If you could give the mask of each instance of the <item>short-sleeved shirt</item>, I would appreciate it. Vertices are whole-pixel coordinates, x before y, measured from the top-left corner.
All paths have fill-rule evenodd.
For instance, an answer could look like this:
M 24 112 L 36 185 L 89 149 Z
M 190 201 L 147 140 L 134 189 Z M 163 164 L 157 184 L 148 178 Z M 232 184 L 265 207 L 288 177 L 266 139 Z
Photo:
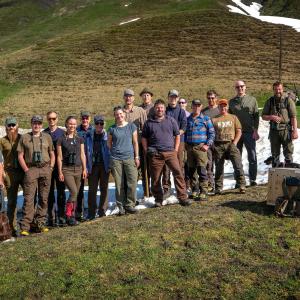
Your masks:
M 214 124 L 216 137 L 215 138 L 215 142 L 221 142 L 219 141 L 225 142 L 234 140 L 235 136 L 236 129 L 241 129 L 241 125 L 238 119 L 235 115 L 229 114 L 225 115 L 221 115 L 216 118 L 212 119 L 213 124 Z
M 18 162 L 18 158 L 17 147 L 20 140 L 21 136 L 19 133 L 15 141 L 11 141 L 8 136 L 6 136 L 0 139 L 0 148 L 2 152 L 4 159 L 4 168 L 5 170 L 12 169 L 19 169 L 21 168 Z
M 262 115 L 279 115 L 283 118 L 282 119 L 281 123 L 287 124 L 290 122 L 290 118 L 295 117 L 296 117 L 297 113 L 295 104 L 293 100 L 286 97 L 278 98 L 277 98 L 273 96 L 268 99 L 265 104 L 262 113 Z
M 27 165 L 33 163 L 33 153 L 36 152 L 41 152 L 42 157 L 41 155 L 42 160 L 41 163 L 46 163 L 50 162 L 50 152 L 54 150 L 53 143 L 50 135 L 41 132 L 39 137 L 34 137 L 32 133 L 27 133 L 21 136 L 17 149 L 18 152 L 23 152 L 24 154 L 24 159 Z
M 116 124 L 110 127 L 108 131 L 108 132 L 112 137 L 111 159 L 112 158 L 118 160 L 122 160 L 133 159 L 134 157 L 134 150 L 132 138 L 133 134 L 137 129 L 136 125 L 133 123 L 128 123 L 128 124 L 122 127 L 118 127 Z
M 245 132 L 253 132 L 254 129 L 258 130 L 259 122 L 259 114 L 257 102 L 255 98 L 253 96 L 249 95 L 245 95 L 242 97 L 237 96 L 229 101 L 229 113 L 233 114 L 237 116 L 242 126 L 242 131 Z
M 177 122 L 174 118 L 167 115 L 161 120 L 155 119 L 150 119 L 145 123 L 142 134 L 142 137 L 147 139 L 148 144 L 148 148 L 152 148 L 158 151 L 163 152 L 170 151 L 174 151 L 174 137 L 180 134 Z
M 57 146 L 61 146 L 62 154 L 63 162 L 62 160 L 63 166 L 69 166 L 70 164 L 70 155 L 74 155 L 74 160 L 75 166 L 80 166 L 82 165 L 81 158 L 81 145 L 85 143 L 84 142 L 83 138 L 79 136 L 73 137 L 75 138 L 70 138 L 65 135 L 59 138 L 57 142 Z
M 124 111 L 125 116 L 125 120 L 130 123 L 134 123 L 138 131 L 138 136 L 140 136 L 142 130 L 145 122 L 146 122 L 147 118 L 147 114 L 145 110 L 141 107 L 135 106 L 134 105 L 130 111 Z
M 53 131 L 51 131 L 49 127 L 47 128 L 42 132 L 48 133 L 51 137 L 53 142 L 53 145 L 56 153 L 56 148 L 57 140 L 62 136 L 65 134 L 65 130 L 64 130 L 61 128 L 57 127 L 57 129 Z
M 220 112 L 218 107 L 212 108 L 211 108 L 208 106 L 202 110 L 202 113 L 212 119 L 213 118 L 215 118 L 220 115 Z

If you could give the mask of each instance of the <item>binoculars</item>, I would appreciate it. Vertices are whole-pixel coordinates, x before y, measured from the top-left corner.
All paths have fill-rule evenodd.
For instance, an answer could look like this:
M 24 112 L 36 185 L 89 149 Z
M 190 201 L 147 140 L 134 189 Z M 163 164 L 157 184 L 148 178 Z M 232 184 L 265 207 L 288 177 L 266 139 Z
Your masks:
M 38 164 L 42 162 L 42 155 L 40 151 L 35 151 L 33 152 L 32 163 L 34 164 Z
M 69 153 L 68 158 L 68 165 L 75 165 L 76 159 L 76 153 Z

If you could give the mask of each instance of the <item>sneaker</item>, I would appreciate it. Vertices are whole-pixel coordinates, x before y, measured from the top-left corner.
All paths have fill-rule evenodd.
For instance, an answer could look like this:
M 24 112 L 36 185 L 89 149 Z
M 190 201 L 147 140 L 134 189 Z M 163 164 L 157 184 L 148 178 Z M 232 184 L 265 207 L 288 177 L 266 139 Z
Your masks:
M 246 192 L 246 188 L 243 186 L 241 186 L 239 192 L 241 194 L 245 194 Z
M 20 232 L 20 236 L 29 236 L 30 235 L 29 231 L 25 230 L 23 230 Z
M 207 201 L 208 199 L 207 194 L 205 193 L 200 193 L 196 201 Z
M 192 203 L 192 201 L 188 199 L 184 200 L 180 200 L 179 198 L 179 204 L 183 206 L 190 206 Z
M 138 212 L 138 210 L 136 208 L 132 207 L 125 207 L 125 212 L 130 214 L 134 214 Z
M 250 181 L 250 186 L 253 186 L 251 187 L 256 186 L 257 186 L 257 185 L 256 181 Z

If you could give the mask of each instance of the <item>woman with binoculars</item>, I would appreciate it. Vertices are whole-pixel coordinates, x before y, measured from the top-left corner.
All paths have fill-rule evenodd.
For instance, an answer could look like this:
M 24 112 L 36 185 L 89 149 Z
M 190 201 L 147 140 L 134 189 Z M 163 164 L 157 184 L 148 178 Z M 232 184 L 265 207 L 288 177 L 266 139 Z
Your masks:
M 66 204 L 66 221 L 68 225 L 77 225 L 77 222 L 75 218 L 75 212 L 77 200 L 77 197 L 81 183 L 81 179 L 85 179 L 87 177 L 86 166 L 86 160 L 84 150 L 84 142 L 83 138 L 79 137 L 76 132 L 77 121 L 75 116 L 69 116 L 65 122 L 66 131 L 65 135 L 59 138 L 57 142 L 57 161 L 59 177 L 60 181 L 64 181 L 66 186 L 69 190 L 69 197 Z

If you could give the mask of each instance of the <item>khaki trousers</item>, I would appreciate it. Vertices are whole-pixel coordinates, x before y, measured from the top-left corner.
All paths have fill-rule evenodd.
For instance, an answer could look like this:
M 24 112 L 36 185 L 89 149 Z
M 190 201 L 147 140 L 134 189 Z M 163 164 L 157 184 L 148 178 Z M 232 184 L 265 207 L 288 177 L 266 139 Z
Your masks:
M 30 228 L 30 224 L 34 222 L 38 224 L 44 225 L 47 213 L 48 203 L 48 197 L 50 188 L 51 180 L 51 170 L 49 165 L 45 166 L 40 168 L 36 167 L 30 167 L 28 171 L 24 174 L 24 195 L 23 216 L 20 222 L 20 229 L 28 231 Z M 34 205 L 34 201 L 36 190 L 37 188 L 39 196 L 37 208 L 35 213 Z

